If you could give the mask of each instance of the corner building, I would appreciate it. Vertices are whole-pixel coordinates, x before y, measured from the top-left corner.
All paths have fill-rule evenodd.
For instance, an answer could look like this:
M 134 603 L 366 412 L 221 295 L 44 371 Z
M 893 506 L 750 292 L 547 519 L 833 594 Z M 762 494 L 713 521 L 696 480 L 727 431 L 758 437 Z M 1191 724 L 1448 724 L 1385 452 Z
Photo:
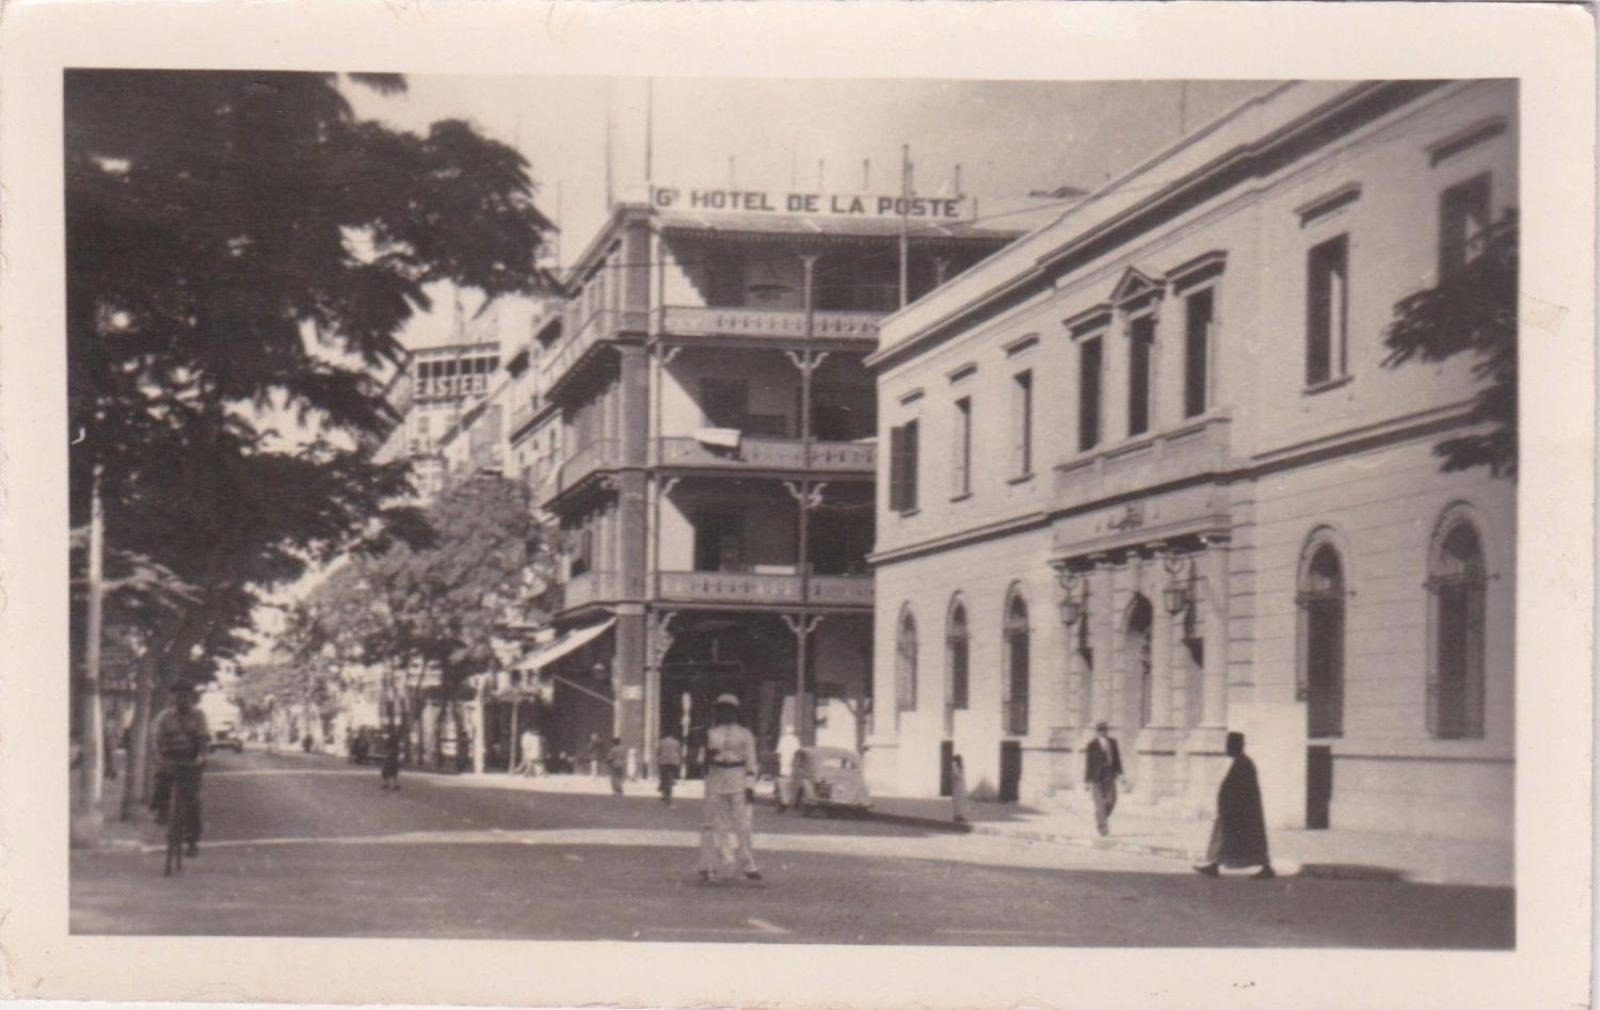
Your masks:
M 877 321 L 899 304 L 901 221 L 761 213 L 719 213 L 620 203 L 566 278 L 569 299 L 558 337 L 536 359 L 538 399 L 513 428 L 549 432 L 561 455 L 534 495 L 560 528 L 564 554 L 552 614 L 558 637 L 518 666 L 550 679 L 557 687 L 550 748 L 581 756 L 591 735 L 618 735 L 648 763 L 663 730 L 687 736 L 693 751 L 718 693 L 736 693 L 763 748 L 774 749 L 782 725 L 794 725 L 803 740 L 860 746 L 871 716 L 871 634 L 873 582 L 866 560 L 873 542 L 876 418 L 875 392 L 862 360 L 877 347 Z M 1016 236 L 959 224 L 916 225 L 909 230 L 908 287 L 913 296 L 960 272 Z
M 1397 302 L 1477 253 L 1476 235 L 1517 203 L 1517 95 L 1515 82 L 1292 83 L 1262 94 L 1074 206 L 1063 217 L 884 322 L 876 354 L 884 460 L 877 527 L 875 669 L 880 710 L 867 761 L 877 789 L 930 796 L 948 790 L 948 756 L 963 754 L 969 783 L 994 797 L 1073 808 L 1082 805 L 1083 748 L 1097 719 L 1110 722 L 1135 788 L 1123 803 L 1168 816 L 1210 816 L 1224 763 L 1224 733 L 1243 730 L 1260 769 L 1269 824 L 1509 839 L 1513 787 L 1515 483 L 1481 469 L 1446 474 L 1434 446 L 1471 429 L 1467 413 L 1479 386 L 1471 356 L 1385 368 L 1384 332 Z

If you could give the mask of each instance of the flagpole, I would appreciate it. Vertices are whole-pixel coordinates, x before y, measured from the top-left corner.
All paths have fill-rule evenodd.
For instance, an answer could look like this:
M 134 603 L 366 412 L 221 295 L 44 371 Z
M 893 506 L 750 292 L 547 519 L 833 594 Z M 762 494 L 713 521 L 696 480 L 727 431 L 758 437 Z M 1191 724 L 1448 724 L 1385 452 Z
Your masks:
M 909 250 L 908 217 L 910 194 L 910 176 L 911 166 L 908 144 L 902 144 L 902 198 L 900 212 L 899 259 L 899 306 L 904 309 L 908 302 L 908 272 Z

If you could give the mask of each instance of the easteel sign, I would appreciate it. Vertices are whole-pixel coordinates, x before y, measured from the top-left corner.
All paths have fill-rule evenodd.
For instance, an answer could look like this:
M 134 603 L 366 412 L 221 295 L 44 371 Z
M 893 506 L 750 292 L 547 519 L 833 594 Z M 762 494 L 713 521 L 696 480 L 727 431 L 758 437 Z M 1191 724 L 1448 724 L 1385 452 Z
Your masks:
M 915 196 L 907 197 L 895 194 L 858 194 L 748 190 L 733 188 L 686 188 L 659 186 L 650 190 L 651 205 L 659 209 L 741 213 L 765 215 L 800 215 L 898 219 L 903 217 L 911 221 L 955 223 L 972 220 L 976 214 L 972 197 Z

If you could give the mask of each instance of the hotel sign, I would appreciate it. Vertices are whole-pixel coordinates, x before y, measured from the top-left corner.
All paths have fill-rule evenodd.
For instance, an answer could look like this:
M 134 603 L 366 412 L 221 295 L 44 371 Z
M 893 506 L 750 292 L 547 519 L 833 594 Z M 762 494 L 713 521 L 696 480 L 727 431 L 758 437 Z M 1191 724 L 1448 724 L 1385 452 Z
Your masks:
M 897 194 L 859 194 L 749 190 L 733 188 L 684 188 L 659 186 L 651 188 L 650 201 L 655 209 L 724 212 L 777 216 L 786 215 L 831 216 L 853 218 L 900 219 L 921 222 L 957 223 L 972 221 L 975 216 L 975 202 L 971 197 L 913 196 L 908 198 Z

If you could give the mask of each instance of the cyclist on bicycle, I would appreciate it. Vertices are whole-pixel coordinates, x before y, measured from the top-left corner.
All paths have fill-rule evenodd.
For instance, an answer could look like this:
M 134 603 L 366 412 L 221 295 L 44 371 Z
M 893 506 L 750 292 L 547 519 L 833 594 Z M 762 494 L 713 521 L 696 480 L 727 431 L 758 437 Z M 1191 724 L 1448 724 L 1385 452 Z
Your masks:
M 188 824 L 184 826 L 188 857 L 197 856 L 201 829 L 200 778 L 210 738 L 209 728 L 204 714 L 195 707 L 197 692 L 192 684 L 180 680 L 169 688 L 170 705 L 157 715 L 152 727 L 157 766 L 155 789 L 152 805 L 159 823 L 166 823 L 169 808 L 170 790 L 176 785 L 187 793 Z

